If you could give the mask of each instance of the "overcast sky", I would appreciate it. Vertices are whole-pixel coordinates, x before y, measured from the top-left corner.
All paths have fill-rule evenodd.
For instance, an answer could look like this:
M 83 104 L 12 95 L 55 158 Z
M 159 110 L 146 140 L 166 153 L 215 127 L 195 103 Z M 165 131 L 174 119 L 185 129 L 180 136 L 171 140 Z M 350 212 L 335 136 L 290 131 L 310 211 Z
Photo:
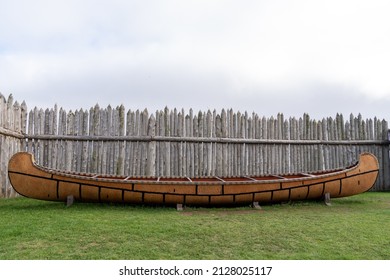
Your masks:
M 25 100 L 30 109 L 36 106 L 46 108 L 56 104 L 67 109 L 88 109 L 98 103 L 103 107 L 123 104 L 129 110 L 148 108 L 151 112 L 165 107 L 201 110 L 228 108 L 271 116 L 281 112 L 288 116 L 300 117 L 306 112 L 314 118 L 333 117 L 336 113 L 351 114 L 390 119 L 390 1 L 382 0 L 328 0 L 324 1 L 250 0 L 159 0 L 84 0 L 44 1 L 0 0 L 0 92 L 5 96 L 12 94 L 20 102 Z

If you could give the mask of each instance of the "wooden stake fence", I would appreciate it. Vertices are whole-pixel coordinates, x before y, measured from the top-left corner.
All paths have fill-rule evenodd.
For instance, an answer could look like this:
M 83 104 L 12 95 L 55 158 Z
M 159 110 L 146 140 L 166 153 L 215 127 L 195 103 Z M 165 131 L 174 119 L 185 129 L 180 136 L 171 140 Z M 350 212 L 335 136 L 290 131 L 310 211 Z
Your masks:
M 12 95 L 6 100 L 0 93 L 0 197 L 14 197 L 16 194 L 9 182 L 8 177 L 8 161 L 13 154 L 19 151 L 23 150 L 24 135 L 26 131 L 26 117 L 27 107 L 24 101 L 20 106 L 18 102 L 14 102 Z
M 371 119 L 362 119 L 361 115 L 350 115 L 347 120 L 340 114 L 333 118 L 313 120 L 306 113 L 300 118 L 285 118 L 283 114 L 268 118 L 262 117 L 256 114 L 241 113 L 230 110 L 199 112 L 165 109 L 151 114 L 146 110 L 126 111 L 123 106 L 102 108 L 97 105 L 89 110 L 66 111 L 56 106 L 46 110 L 35 108 L 28 113 L 25 105 L 13 104 L 12 96 L 7 102 L 1 95 L 1 114 L 0 131 L 1 141 L 12 141 L 19 144 L 5 144 L 14 148 L 1 153 L 1 170 L 5 170 L 9 157 L 18 150 L 25 150 L 33 153 L 39 164 L 52 168 L 84 172 L 140 176 L 233 176 L 272 173 L 293 173 L 338 168 L 347 166 L 357 161 L 359 153 L 366 151 L 374 153 L 379 159 L 381 171 L 374 190 L 390 190 L 388 124 L 385 120 Z M 13 196 L 6 178 L 6 172 L 2 172 L 2 196 Z M 10 118 L 15 123 L 11 127 Z

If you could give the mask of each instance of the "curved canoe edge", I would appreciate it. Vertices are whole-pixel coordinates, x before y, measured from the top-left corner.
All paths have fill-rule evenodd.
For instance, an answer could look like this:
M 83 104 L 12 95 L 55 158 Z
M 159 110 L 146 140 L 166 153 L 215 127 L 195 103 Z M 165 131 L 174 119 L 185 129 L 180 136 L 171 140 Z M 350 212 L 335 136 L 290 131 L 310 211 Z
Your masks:
M 11 157 L 8 164 L 8 171 L 20 171 L 24 166 L 21 165 L 23 162 L 34 163 L 35 161 L 33 154 L 26 152 L 18 152 Z
M 347 178 L 343 180 L 340 190 L 339 194 L 332 196 L 335 197 L 343 197 L 350 196 L 366 192 L 370 190 L 374 186 L 379 174 L 379 163 L 375 155 L 371 153 L 365 152 L 360 154 L 358 167 L 354 169 L 347 173 Z
M 51 197 L 45 194 L 47 188 L 46 183 L 49 187 L 53 187 L 53 182 L 50 180 L 51 176 L 47 171 L 41 170 L 36 166 L 33 154 L 26 152 L 19 152 L 12 156 L 9 161 L 8 168 L 8 174 L 10 182 L 16 192 L 23 196 L 31 198 L 47 200 L 55 200 L 55 197 Z
M 48 173 L 48 170 L 45 170 L 46 168 L 41 169 L 37 167 L 33 154 L 26 152 L 19 152 L 12 156 L 10 160 L 9 159 L 8 169 L 8 173 L 12 172 L 19 173 L 29 174 L 33 176 L 37 176 L 46 178 L 50 178 L 51 176 L 52 175 Z
M 135 204 L 181 204 L 209 206 L 249 204 L 254 202 L 267 203 L 275 203 L 285 201 L 319 199 L 328 191 L 333 198 L 355 195 L 370 190 L 374 185 L 379 173 L 379 164 L 375 155 L 365 152 L 360 154 L 358 163 L 351 167 L 335 173 L 334 179 L 331 174 L 321 175 L 314 179 L 306 178 L 302 180 L 302 185 L 298 184 L 295 179 L 287 180 L 285 188 L 281 181 L 276 183 L 276 187 L 266 190 L 257 188 L 251 185 L 240 184 L 242 188 L 238 191 L 238 186 L 228 187 L 227 183 L 216 186 L 209 185 L 198 186 L 195 182 L 192 187 L 187 182 L 185 186 L 180 186 L 180 193 L 177 187 L 172 188 L 174 193 L 169 193 L 158 189 L 158 184 L 151 185 L 146 181 L 141 183 L 135 182 L 131 188 L 127 183 L 110 182 L 99 183 L 95 178 L 91 183 L 87 177 L 74 176 L 70 180 L 64 171 L 59 175 L 52 170 L 36 165 L 33 154 L 26 152 L 21 152 L 13 155 L 9 162 L 8 171 L 10 181 L 16 192 L 23 196 L 36 199 L 55 201 L 66 201 L 67 195 L 75 195 L 75 200 L 90 202 L 119 202 Z M 84 183 L 77 183 L 80 178 Z M 325 179 L 324 182 L 320 181 L 320 177 Z M 110 191 L 111 184 L 115 185 Z M 58 179 L 62 176 L 66 180 Z M 122 189 L 126 185 L 127 190 Z
M 374 170 L 376 169 L 379 170 L 379 163 L 377 158 L 374 154 L 366 152 L 365 152 L 361 154 L 360 153 L 359 159 L 359 163 L 360 165 L 364 165 L 365 163 L 365 167 L 369 167 L 368 166 Z

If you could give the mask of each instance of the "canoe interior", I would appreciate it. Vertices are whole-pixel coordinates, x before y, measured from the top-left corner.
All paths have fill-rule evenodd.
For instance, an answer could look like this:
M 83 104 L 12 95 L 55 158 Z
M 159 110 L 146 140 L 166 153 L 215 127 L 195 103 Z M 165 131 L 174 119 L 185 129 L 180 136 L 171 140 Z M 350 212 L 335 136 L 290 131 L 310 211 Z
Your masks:
M 156 177 L 134 176 L 101 175 L 90 173 L 68 172 L 52 169 L 47 169 L 48 172 L 68 174 L 69 175 L 78 177 L 78 176 L 91 179 L 125 181 L 132 182 L 130 181 L 161 182 L 166 182 L 170 183 L 181 182 L 201 182 L 205 183 L 210 182 L 257 182 L 288 179 L 299 179 L 310 178 L 322 175 L 333 174 L 333 173 L 342 171 L 345 169 L 337 169 L 324 171 L 320 171 L 309 173 L 286 174 L 278 175 L 261 175 L 245 176 L 223 177 L 216 176 L 194 177 Z M 352 166 L 348 168 L 351 168 L 359 163 L 357 163 Z M 42 169 L 46 169 L 46 168 L 39 166 Z

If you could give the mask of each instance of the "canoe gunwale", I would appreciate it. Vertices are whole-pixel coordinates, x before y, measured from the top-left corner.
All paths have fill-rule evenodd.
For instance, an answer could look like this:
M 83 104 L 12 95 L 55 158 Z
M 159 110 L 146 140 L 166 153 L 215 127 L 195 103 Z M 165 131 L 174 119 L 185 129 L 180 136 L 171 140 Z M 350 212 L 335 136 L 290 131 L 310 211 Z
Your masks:
M 31 157 L 31 163 L 33 166 L 41 171 L 52 175 L 66 177 L 74 179 L 84 180 L 94 182 L 116 183 L 133 184 L 164 185 L 221 185 L 222 182 L 225 185 L 246 185 L 267 184 L 304 181 L 309 181 L 328 178 L 334 176 L 345 174 L 359 168 L 359 160 L 352 165 L 343 169 L 341 168 L 319 171 L 297 173 L 277 174 L 245 175 L 241 176 L 223 177 L 215 176 L 193 177 L 182 176 L 162 177 L 132 176 L 123 176 L 104 174 L 88 173 L 68 171 L 47 168 L 36 163 L 32 154 L 28 153 Z M 262 177 L 275 177 L 275 179 L 267 179 L 261 180 Z M 300 176 L 302 177 L 287 178 L 283 176 Z M 361 156 L 365 154 L 370 154 L 368 153 L 362 153 Z

